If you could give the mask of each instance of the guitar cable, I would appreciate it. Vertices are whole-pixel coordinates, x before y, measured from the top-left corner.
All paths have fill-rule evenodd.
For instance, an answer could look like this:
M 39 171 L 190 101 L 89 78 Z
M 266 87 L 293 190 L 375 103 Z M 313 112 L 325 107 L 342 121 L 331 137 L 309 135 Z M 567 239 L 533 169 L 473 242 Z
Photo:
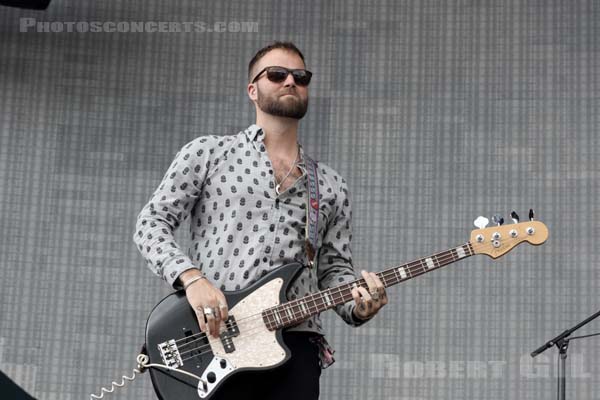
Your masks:
M 196 375 L 187 371 L 181 370 L 161 364 L 149 363 L 149 357 L 148 357 L 145 345 L 143 345 L 139 355 L 136 357 L 137 367 L 132 370 L 132 376 L 122 375 L 121 382 L 112 381 L 110 389 L 106 389 L 106 387 L 101 388 L 99 395 L 94 394 L 90 394 L 90 400 L 99 399 L 103 399 L 105 393 L 113 393 L 117 387 L 121 388 L 125 386 L 126 381 L 133 381 L 137 375 L 145 372 L 149 368 L 160 368 L 169 370 L 183 374 L 196 379 L 200 382 L 207 384 L 204 380 Z

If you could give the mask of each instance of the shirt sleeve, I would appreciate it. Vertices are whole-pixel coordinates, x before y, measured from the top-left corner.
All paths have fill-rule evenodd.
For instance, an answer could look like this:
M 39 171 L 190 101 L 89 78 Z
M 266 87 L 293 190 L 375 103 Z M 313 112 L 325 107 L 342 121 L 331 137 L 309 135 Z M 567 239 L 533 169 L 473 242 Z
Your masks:
M 211 163 L 210 159 L 211 147 L 214 137 L 200 137 L 184 146 L 178 153 L 163 178 L 159 186 L 152 195 L 149 201 L 142 209 L 138 216 L 133 240 L 152 272 L 163 279 L 175 289 L 179 289 L 177 277 L 183 272 L 189 269 L 196 268 L 191 260 L 182 250 L 174 238 L 174 233 L 190 213 L 199 197 Z
M 317 269 L 320 289 L 322 290 L 355 281 L 357 277 L 353 268 L 351 251 L 352 227 L 351 223 L 352 213 L 346 182 L 341 178 L 339 185 L 336 204 L 334 208 L 334 217 L 328 222 L 318 257 Z M 354 300 L 334 308 L 336 312 L 348 324 L 354 326 L 360 326 L 369 320 L 359 320 L 354 317 L 353 312 L 355 305 Z

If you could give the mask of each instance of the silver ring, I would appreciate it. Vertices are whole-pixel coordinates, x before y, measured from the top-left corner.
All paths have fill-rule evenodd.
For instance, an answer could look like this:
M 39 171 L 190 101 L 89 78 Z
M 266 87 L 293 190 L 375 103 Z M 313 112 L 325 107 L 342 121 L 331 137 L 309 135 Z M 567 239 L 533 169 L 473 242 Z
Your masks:
M 214 314 L 214 310 L 212 308 L 208 307 L 204 307 L 203 309 L 204 315 L 208 317 L 209 316 L 213 316 Z
M 370 293 L 373 300 L 378 301 L 379 299 L 379 293 L 378 291 L 374 291 Z

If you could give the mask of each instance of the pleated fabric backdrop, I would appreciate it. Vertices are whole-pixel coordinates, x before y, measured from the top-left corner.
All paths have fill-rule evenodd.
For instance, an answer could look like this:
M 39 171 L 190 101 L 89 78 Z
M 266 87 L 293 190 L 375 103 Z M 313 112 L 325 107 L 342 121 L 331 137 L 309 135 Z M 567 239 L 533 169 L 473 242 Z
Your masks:
M 51 400 L 82 399 L 134 367 L 149 311 L 170 289 L 147 269 L 131 240 L 136 216 L 181 146 L 199 135 L 236 133 L 254 121 L 254 110 L 245 94 L 247 63 L 256 50 L 274 40 L 292 40 L 302 49 L 314 74 L 308 116 L 301 122 L 301 141 L 309 152 L 342 173 L 349 183 L 354 211 L 354 258 L 357 269 L 379 270 L 466 242 L 477 216 L 501 213 L 508 222 L 511 209 L 525 218 L 530 207 L 550 229 L 550 239 L 541 247 L 522 245 L 496 261 L 480 255 L 389 290 L 390 303 L 371 323 L 354 330 L 332 313 L 325 318 L 329 339 L 337 351 L 337 361 L 322 377 L 322 399 L 540 399 L 555 396 L 555 348 L 532 361 L 527 354 L 548 339 L 600 309 L 598 252 L 599 146 L 597 132 L 600 121 L 600 4 L 594 0 L 500 1 L 235 1 L 121 1 L 105 2 L 54 0 L 46 12 L 0 7 L 0 369 L 36 397 Z M 571 343 L 567 390 L 572 399 L 594 399 L 600 390 L 600 339 L 591 338 Z M 108 398 L 123 399 L 156 398 L 146 375 Z M 156 23 L 154 31 L 124 32 L 131 22 Z M 580 333 L 600 331 L 598 320 Z M 85 31 L 94 21 L 101 32 Z

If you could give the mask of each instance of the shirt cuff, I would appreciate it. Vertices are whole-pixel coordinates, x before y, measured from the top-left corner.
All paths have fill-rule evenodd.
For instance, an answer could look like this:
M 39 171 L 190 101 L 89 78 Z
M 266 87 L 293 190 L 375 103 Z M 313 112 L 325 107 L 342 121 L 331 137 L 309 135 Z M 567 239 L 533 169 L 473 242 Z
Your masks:
M 355 327 L 356 327 L 360 326 L 369 321 L 374 317 L 372 316 L 367 319 L 361 319 L 357 318 L 354 314 L 354 310 L 356 306 L 354 303 L 350 309 L 349 314 L 351 321 L 351 325 Z

